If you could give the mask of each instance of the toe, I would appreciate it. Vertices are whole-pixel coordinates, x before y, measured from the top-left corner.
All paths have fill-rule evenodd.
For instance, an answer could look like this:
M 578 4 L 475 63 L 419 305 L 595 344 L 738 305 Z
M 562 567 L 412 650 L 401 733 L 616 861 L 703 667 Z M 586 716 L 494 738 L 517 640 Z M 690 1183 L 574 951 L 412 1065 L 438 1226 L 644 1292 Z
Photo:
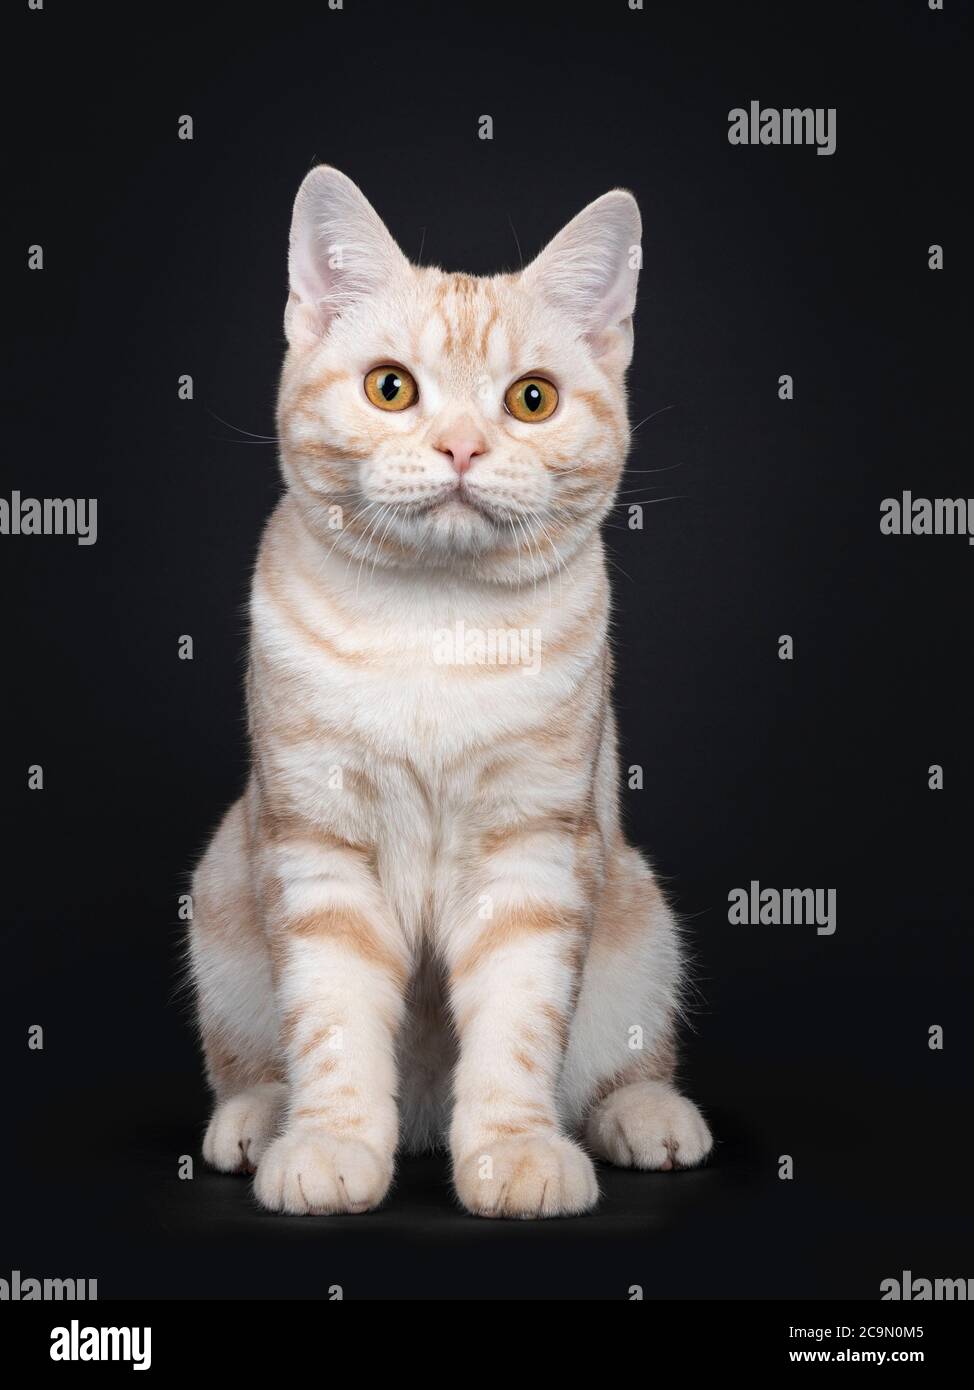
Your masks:
M 283 1108 L 284 1088 L 278 1084 L 269 1083 L 246 1090 L 220 1103 L 215 1109 L 203 1141 L 203 1157 L 213 1167 L 224 1172 L 253 1171 L 271 1139 Z
M 269 1210 L 297 1214 L 318 1214 L 361 1213 L 378 1205 L 386 1194 L 391 1178 L 391 1161 L 387 1162 L 369 1146 L 359 1141 L 342 1139 L 323 1130 L 308 1131 L 294 1130 L 274 1142 L 266 1152 L 258 1168 L 253 1189 L 257 1200 Z
M 599 1195 L 592 1160 L 575 1144 L 559 1135 L 546 1136 L 527 1136 L 486 1145 L 456 1166 L 455 1181 L 458 1195 L 468 1210 L 477 1215 L 527 1219 L 578 1214 L 593 1207 Z
M 644 1082 L 622 1087 L 602 1102 L 589 1119 L 585 1135 L 594 1151 L 618 1166 L 664 1171 L 695 1166 L 704 1159 L 712 1147 L 712 1137 L 704 1119 L 693 1103 L 664 1083 Z

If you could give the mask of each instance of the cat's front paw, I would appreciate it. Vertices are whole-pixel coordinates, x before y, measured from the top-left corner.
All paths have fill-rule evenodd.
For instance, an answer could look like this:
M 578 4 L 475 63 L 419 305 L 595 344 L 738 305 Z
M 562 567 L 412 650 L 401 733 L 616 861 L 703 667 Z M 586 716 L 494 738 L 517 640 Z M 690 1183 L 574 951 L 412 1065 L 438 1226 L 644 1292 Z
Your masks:
M 214 1110 L 203 1143 L 203 1157 L 208 1164 L 223 1172 L 253 1172 L 274 1135 L 282 1115 L 286 1097 L 286 1089 L 281 1083 L 265 1083 L 247 1089 L 218 1104 Z
M 359 1140 L 338 1137 L 323 1129 L 299 1127 L 289 1131 L 271 1145 L 261 1159 L 254 1182 L 254 1193 L 260 1204 L 272 1211 L 294 1214 L 318 1214 L 323 1215 L 364 1212 L 378 1205 L 386 1195 L 392 1178 L 392 1162 L 384 1160 L 375 1150 Z
M 494 1142 L 468 1155 L 456 1165 L 454 1180 L 457 1193 L 464 1206 L 473 1214 L 490 1217 L 541 1218 L 582 1214 L 594 1206 L 598 1198 L 598 1187 L 592 1162 L 580 1147 L 568 1139 L 554 1135 L 529 1135 Z
M 650 1081 L 625 1085 L 609 1095 L 593 1112 L 587 1123 L 586 1137 L 591 1149 L 617 1166 L 657 1170 L 691 1167 L 701 1162 L 711 1150 L 713 1141 L 707 1125 L 696 1106 L 665 1083 Z

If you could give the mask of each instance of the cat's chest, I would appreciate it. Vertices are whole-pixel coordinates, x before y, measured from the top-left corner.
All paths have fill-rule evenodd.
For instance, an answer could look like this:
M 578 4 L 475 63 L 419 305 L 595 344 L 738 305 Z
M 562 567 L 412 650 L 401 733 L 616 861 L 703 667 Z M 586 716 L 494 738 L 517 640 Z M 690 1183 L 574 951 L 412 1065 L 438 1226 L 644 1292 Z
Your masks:
M 255 745 L 269 792 L 302 818 L 328 827 L 351 841 L 380 845 L 383 874 L 412 880 L 415 872 L 469 853 L 485 833 L 522 815 L 543 816 L 585 797 L 594 754 L 584 741 L 603 696 L 602 663 L 604 628 L 591 613 L 547 604 L 467 602 L 465 597 L 404 602 L 391 587 L 379 601 L 351 608 L 347 594 L 337 598 L 299 582 L 262 586 L 259 574 L 253 610 L 252 648 Z
M 414 647 L 376 652 L 349 663 L 319 660 L 305 683 L 308 707 L 323 731 L 332 730 L 362 740 L 378 754 L 395 759 L 406 759 L 440 774 L 461 758 L 474 757 L 543 723 L 557 697 L 558 680 L 543 669 L 540 646 L 533 648 L 531 636 L 504 638 L 504 643 L 443 632 L 432 636 L 418 633 Z
M 522 621 L 493 612 L 467 616 L 421 612 L 418 616 L 383 613 L 353 620 L 327 606 L 306 603 L 300 590 L 282 597 L 257 590 L 253 644 L 255 690 L 272 723 L 292 714 L 324 742 L 358 739 L 378 756 L 413 759 L 439 769 L 476 748 L 490 746 L 539 724 L 572 686 L 574 657 L 582 663 L 595 635 L 589 632 L 577 653 L 558 648 L 558 624 L 531 616 Z
M 597 660 L 560 653 L 549 661 L 531 632 L 492 636 L 465 628 L 419 631 L 395 642 L 362 626 L 354 634 L 354 646 L 312 640 L 309 634 L 281 633 L 258 644 L 260 689 L 256 694 L 261 714 L 254 731 L 264 786 L 300 818 L 351 841 L 375 847 L 377 872 L 409 938 L 417 938 L 463 881 L 492 833 L 515 822 L 547 817 L 584 804 L 590 787 L 594 751 L 585 747 L 584 729 L 602 696 Z M 572 721 L 565 721 L 565 703 L 575 705 Z

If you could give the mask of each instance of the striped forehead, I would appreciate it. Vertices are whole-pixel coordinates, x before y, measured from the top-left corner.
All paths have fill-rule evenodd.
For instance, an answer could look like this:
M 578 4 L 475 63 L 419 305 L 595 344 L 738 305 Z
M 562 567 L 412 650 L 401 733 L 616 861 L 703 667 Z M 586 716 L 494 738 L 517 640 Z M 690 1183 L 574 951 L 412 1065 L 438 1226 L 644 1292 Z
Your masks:
M 468 275 L 439 273 L 428 301 L 429 311 L 421 328 L 417 345 L 420 361 L 460 381 L 475 382 L 482 374 L 503 375 L 510 369 L 515 349 L 510 329 L 502 311 L 502 292 L 495 281 Z

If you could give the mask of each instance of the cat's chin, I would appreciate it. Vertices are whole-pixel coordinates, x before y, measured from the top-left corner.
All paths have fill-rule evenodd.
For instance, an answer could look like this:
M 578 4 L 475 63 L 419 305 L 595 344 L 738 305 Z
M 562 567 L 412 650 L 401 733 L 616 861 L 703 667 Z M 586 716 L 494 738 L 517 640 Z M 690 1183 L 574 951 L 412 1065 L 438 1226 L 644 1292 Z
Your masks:
M 412 533 L 422 548 L 434 547 L 442 552 L 461 555 L 480 553 L 495 546 L 503 524 L 492 516 L 486 508 L 458 497 L 453 497 L 420 512 L 414 517 L 404 519 L 403 529 Z

